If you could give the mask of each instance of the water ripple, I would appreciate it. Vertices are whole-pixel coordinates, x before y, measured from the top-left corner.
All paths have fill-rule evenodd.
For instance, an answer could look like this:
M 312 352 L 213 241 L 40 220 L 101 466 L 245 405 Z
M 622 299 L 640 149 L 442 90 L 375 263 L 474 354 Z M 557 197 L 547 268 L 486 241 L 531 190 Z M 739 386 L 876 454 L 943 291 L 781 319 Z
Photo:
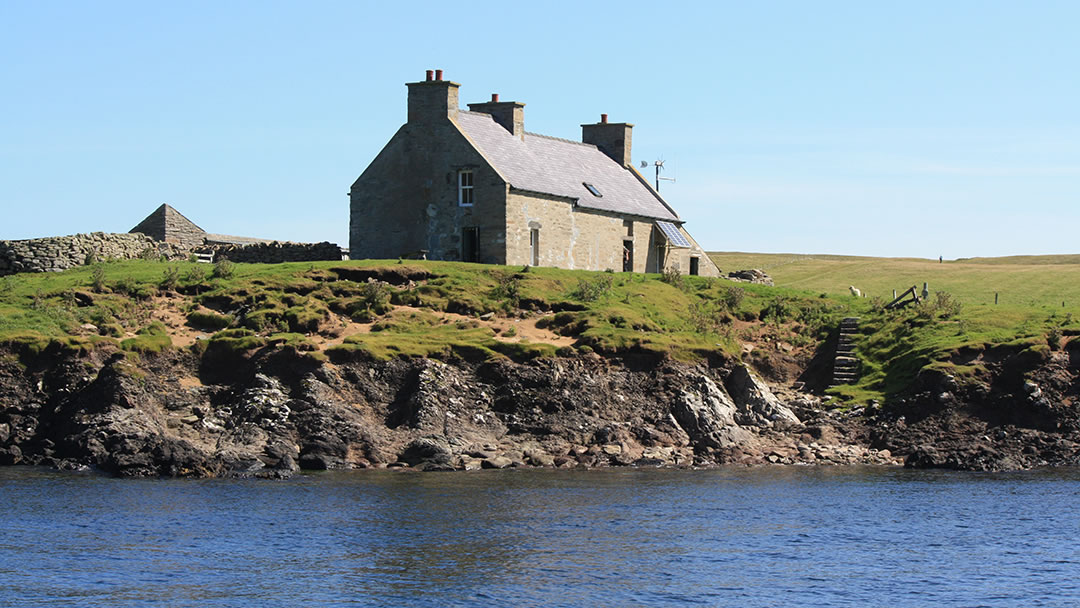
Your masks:
M 284 482 L 124 480 L 23 469 L 1 469 L 0 606 L 370 606 L 875 606 L 1080 606 L 1080 551 L 1072 537 L 1080 522 L 1080 471 L 1066 470 L 1003 474 L 981 474 L 865 468 L 799 468 L 692 471 L 486 471 L 467 474 L 419 475 L 376 471 L 311 475 Z

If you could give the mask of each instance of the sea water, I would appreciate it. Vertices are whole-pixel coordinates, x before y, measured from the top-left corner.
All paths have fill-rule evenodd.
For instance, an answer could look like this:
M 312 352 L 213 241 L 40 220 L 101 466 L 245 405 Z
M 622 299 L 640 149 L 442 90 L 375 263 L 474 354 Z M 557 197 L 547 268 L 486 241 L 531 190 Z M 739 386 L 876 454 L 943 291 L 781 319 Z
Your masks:
M 0 606 L 890 606 L 1080 606 L 1080 471 L 1074 469 L 995 474 L 852 467 L 764 467 L 703 470 L 517 470 L 440 473 L 363 471 L 302 475 L 289 480 L 134 480 L 21 468 L 0 468 Z

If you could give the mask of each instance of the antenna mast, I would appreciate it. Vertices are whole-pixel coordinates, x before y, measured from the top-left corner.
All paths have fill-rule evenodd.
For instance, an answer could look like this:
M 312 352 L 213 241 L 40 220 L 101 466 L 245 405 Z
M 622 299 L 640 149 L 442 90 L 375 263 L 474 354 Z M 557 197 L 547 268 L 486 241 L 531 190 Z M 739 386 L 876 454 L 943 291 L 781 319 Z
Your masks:
M 660 181 L 668 181 L 675 182 L 676 178 L 665 177 L 661 177 L 660 174 L 664 167 L 664 159 L 655 160 L 653 164 L 655 168 L 655 183 L 656 191 L 660 192 Z M 641 168 L 647 168 L 650 164 L 646 161 L 641 161 Z

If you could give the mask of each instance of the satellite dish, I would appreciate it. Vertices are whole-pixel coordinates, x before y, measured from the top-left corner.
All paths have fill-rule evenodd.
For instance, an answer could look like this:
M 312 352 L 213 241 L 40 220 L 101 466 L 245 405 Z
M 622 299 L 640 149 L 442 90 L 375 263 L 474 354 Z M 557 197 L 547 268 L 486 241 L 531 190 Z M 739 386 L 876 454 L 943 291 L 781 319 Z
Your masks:
M 643 169 L 648 167 L 649 163 L 646 161 L 641 161 L 640 167 L 643 168 Z

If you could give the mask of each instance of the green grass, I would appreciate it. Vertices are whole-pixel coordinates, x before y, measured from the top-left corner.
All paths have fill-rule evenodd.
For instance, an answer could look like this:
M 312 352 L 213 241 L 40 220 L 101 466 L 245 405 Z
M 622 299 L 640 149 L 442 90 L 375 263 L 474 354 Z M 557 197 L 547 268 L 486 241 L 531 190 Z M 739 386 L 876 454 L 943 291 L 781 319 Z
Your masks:
M 718 355 L 740 357 L 742 342 L 763 339 L 810 347 L 822 345 L 845 315 L 861 316 L 863 325 L 857 343 L 864 370 L 860 383 L 831 391 L 846 400 L 880 399 L 904 390 L 922 369 L 939 369 L 964 378 L 978 378 L 982 363 L 962 359 L 956 353 L 1047 348 L 1048 334 L 1080 332 L 1080 311 L 1067 303 L 1080 299 L 1080 262 L 1050 257 L 938 263 L 930 260 L 742 254 L 712 254 L 722 269 L 763 268 L 776 280 L 776 288 L 719 279 L 420 261 L 366 261 L 235 265 L 227 276 L 212 277 L 209 266 L 134 260 L 47 274 L 0 278 L 0 342 L 22 352 L 79 351 L 111 345 L 142 355 L 173 347 L 166 333 L 151 323 L 154 294 L 176 291 L 180 310 L 194 327 L 223 330 L 191 347 L 202 356 L 233 363 L 265 348 L 289 348 L 323 360 L 310 334 L 341 332 L 337 316 L 374 324 L 371 332 L 347 336 L 341 345 L 325 351 L 332 359 L 415 357 L 458 358 L 474 361 L 505 357 L 522 360 L 588 350 L 611 356 L 634 352 L 695 362 Z M 498 340 L 491 329 L 478 321 L 451 320 L 446 312 L 475 319 L 482 315 L 545 314 L 540 325 L 574 340 L 574 347 L 559 351 L 554 345 Z M 898 290 L 925 281 L 933 291 L 946 290 L 961 304 L 956 310 L 925 308 L 891 312 L 880 310 L 894 285 Z M 847 285 L 855 285 L 878 298 L 853 298 Z M 1001 303 L 994 306 L 990 287 L 998 285 Z M 390 282 L 370 282 L 372 275 Z
M 824 255 L 728 253 L 710 253 L 710 257 L 726 272 L 757 267 L 768 273 L 779 286 L 843 296 L 849 295 L 849 286 L 855 286 L 866 295 L 891 300 L 893 289 L 899 294 L 915 284 L 920 292 L 925 281 L 931 291 L 946 291 L 960 299 L 965 306 L 993 305 L 998 293 L 998 307 L 1026 309 L 1038 308 L 1063 309 L 1080 315 L 1080 255 L 1046 256 L 1022 256 L 944 261 L 910 258 L 884 258 Z
M 1047 338 L 1052 332 L 1080 331 L 1080 255 L 1021 256 L 943 261 L 912 258 L 882 258 L 824 255 L 711 253 L 711 257 L 725 272 L 757 267 L 767 272 L 778 286 L 826 294 L 830 300 L 851 302 L 856 309 L 869 300 L 851 297 L 848 287 L 854 285 L 879 305 L 892 299 L 893 288 L 899 293 L 915 284 L 920 292 L 925 281 L 931 292 L 945 291 L 962 305 L 960 313 L 949 319 L 920 317 L 912 310 L 890 313 L 867 310 L 862 316 L 861 333 L 856 346 L 864 369 L 859 384 L 834 390 L 837 395 L 854 400 L 879 399 L 904 389 L 923 368 L 938 369 L 967 380 L 976 377 L 976 370 L 953 361 L 957 352 L 980 352 L 997 349 L 1016 351 L 1037 347 L 1049 348 Z

